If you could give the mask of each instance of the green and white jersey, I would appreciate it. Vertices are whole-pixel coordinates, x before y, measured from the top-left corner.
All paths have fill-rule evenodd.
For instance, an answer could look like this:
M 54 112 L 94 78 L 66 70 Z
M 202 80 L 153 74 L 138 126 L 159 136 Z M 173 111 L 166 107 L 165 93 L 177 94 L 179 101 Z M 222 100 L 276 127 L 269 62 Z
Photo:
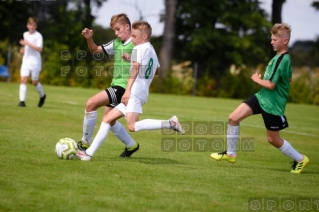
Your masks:
M 113 76 L 111 84 L 111 86 L 120 86 L 124 88 L 125 89 L 127 85 L 127 80 L 129 76 L 130 72 L 130 63 L 126 61 L 122 58 L 123 53 L 128 53 L 131 55 L 134 45 L 131 41 L 131 39 L 130 39 L 123 43 L 118 37 L 110 42 L 102 45 L 103 52 L 109 55 L 114 55 L 113 60 L 114 58 L 114 63 Z
M 137 62 L 140 65 L 138 75 L 133 84 L 131 90 L 131 94 L 135 95 L 136 96 L 141 100 L 143 104 L 147 102 L 149 92 L 149 88 L 152 81 L 156 72 L 157 68 L 161 67 L 160 66 L 157 55 L 153 47 L 150 42 L 146 42 L 146 43 L 141 44 L 134 47 L 131 58 L 131 63 Z
M 292 76 L 292 71 L 290 61 L 290 57 L 288 52 L 283 54 L 275 56 L 269 63 L 263 78 L 265 80 L 269 80 L 277 85 L 273 90 L 262 87 L 260 91 L 255 94 L 258 100 L 260 105 L 264 111 L 273 115 L 284 116 L 285 109 L 287 102 L 290 89 L 290 80 Z

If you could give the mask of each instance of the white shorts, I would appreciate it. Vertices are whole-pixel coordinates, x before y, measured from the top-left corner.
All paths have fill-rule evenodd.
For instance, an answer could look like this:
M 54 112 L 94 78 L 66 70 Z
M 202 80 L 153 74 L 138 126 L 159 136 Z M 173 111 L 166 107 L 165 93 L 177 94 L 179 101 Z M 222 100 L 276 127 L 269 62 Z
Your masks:
M 22 66 L 20 72 L 20 76 L 22 77 L 26 77 L 30 76 L 31 73 L 31 79 L 34 81 L 38 81 L 40 73 L 41 70 L 38 68 L 30 68 Z
M 128 103 L 126 107 L 123 103 L 118 104 L 115 108 L 121 112 L 126 116 L 126 112 L 127 113 L 131 112 L 138 113 L 142 114 L 142 106 L 143 104 L 141 100 L 137 97 L 133 95 L 131 95 L 128 101 Z

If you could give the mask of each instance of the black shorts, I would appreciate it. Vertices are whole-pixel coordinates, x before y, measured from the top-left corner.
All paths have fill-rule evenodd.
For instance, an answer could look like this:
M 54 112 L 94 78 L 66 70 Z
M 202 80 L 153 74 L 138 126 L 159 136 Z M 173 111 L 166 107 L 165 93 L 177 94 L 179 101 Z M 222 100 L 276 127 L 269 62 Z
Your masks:
M 123 87 L 119 86 L 112 86 L 110 87 L 105 89 L 106 92 L 108 96 L 110 103 L 110 104 L 105 106 L 110 107 L 114 107 L 118 105 L 120 102 L 121 104 L 121 99 L 125 91 L 125 89 Z
M 254 95 L 253 95 L 247 99 L 242 102 L 246 103 L 252 110 L 254 115 L 255 114 L 262 114 L 262 115 L 264 122 L 266 128 L 271 131 L 278 131 L 288 127 L 288 122 L 286 116 L 279 116 L 271 114 L 266 112 L 262 109 L 256 96 Z

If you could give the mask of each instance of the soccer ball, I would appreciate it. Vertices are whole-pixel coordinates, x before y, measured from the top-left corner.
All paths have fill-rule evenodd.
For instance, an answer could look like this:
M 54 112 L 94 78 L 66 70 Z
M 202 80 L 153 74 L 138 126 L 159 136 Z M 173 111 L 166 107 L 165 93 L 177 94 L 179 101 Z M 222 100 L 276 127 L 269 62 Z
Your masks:
M 57 157 L 61 159 L 70 160 L 74 159 L 76 157 L 77 149 L 78 151 L 77 144 L 73 139 L 69 138 L 63 138 L 59 140 L 56 145 L 55 150 Z

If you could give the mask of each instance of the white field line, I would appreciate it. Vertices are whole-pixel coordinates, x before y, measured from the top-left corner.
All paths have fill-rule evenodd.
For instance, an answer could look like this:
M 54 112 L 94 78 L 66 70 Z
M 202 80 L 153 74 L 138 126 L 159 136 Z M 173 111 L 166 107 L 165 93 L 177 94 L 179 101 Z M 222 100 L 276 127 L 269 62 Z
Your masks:
M 294 134 L 307 136 L 312 137 L 319 137 L 319 135 L 317 134 L 307 133 L 303 132 L 299 132 L 295 129 L 297 129 L 299 128 L 295 126 L 291 127 L 288 128 L 293 128 L 295 130 L 289 130 L 285 129 L 283 132 Z M 265 126 L 263 125 L 249 124 L 245 123 L 241 123 L 240 125 L 254 128 L 258 128 L 265 129 Z M 178 114 L 177 116 L 181 122 L 184 119 L 189 119 L 186 121 L 193 120 L 194 120 L 194 117 L 189 116 L 185 115 L 180 115 Z M 175 114 L 162 113 L 159 113 L 154 111 L 150 111 L 151 114 L 157 115 L 170 117 Z M 196 120 L 200 121 L 208 121 L 206 116 L 195 116 Z M 312 131 L 319 132 L 319 129 L 317 128 L 308 128 L 302 127 L 299 129 L 303 129 Z M 213 120 L 216 121 L 226 121 L 224 120 Z M 200 118 L 204 118 L 201 120 L 200 119 Z M 214 117 L 213 114 L 212 117 Z M 216 116 L 215 117 L 216 119 Z
M 78 105 L 78 102 L 70 101 L 64 101 L 65 103 L 73 105 Z
M 319 135 L 307 133 L 295 131 L 294 129 L 294 131 L 285 129 L 283 132 L 287 132 L 288 133 L 302 135 L 312 137 L 319 137 Z M 265 126 L 248 124 L 244 123 L 245 124 L 240 124 L 242 125 L 251 127 L 260 128 L 265 128 Z M 313 129 L 314 131 L 314 128 L 302 128 L 304 129 L 308 129 L 312 130 Z

